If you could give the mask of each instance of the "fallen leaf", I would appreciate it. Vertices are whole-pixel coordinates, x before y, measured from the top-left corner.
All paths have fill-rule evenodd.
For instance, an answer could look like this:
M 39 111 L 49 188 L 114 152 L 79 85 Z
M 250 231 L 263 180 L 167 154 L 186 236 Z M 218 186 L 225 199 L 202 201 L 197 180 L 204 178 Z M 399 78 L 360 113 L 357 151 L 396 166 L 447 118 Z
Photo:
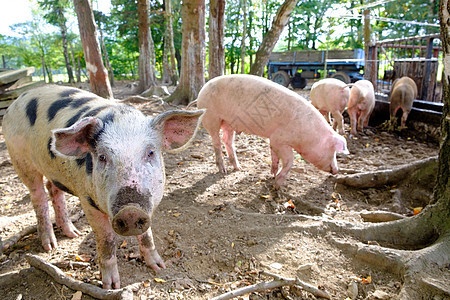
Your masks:
M 166 281 L 166 280 L 159 278 L 154 278 L 154 281 L 158 283 L 165 283 Z
M 120 248 L 123 248 L 127 246 L 127 240 L 124 240 L 120 246 Z
M 375 138 L 374 141 L 378 142 L 380 140 L 377 138 Z
M 270 195 L 261 195 L 261 198 L 269 199 L 270 197 Z
M 173 236 L 175 232 L 174 230 L 170 230 L 169 232 L 169 236 Z
M 235 245 L 233 241 L 231 244 L 231 248 L 234 248 L 234 244 Z
M 416 207 L 414 208 L 413 209 L 413 215 L 417 215 L 418 214 L 422 211 L 423 207 Z
M 361 283 L 364 284 L 370 284 L 371 282 L 371 276 L 366 277 L 368 278 L 362 278 L 362 279 Z
M 79 254 L 81 255 L 76 255 L 75 258 L 76 261 L 89 262 L 91 258 L 90 255 L 84 254 Z
M 148 282 L 144 282 L 143 285 L 145 287 L 149 287 L 150 285 L 150 283 Z
M 368 143 L 365 145 L 366 147 L 367 148 L 371 145 Z
M 283 204 L 285 208 L 285 209 L 290 208 L 294 209 L 295 207 L 294 202 L 293 204 L 292 200 L 290 200 L 288 201 Z
M 180 213 L 174 213 L 173 216 L 175 217 L 179 217 L 180 215 Z

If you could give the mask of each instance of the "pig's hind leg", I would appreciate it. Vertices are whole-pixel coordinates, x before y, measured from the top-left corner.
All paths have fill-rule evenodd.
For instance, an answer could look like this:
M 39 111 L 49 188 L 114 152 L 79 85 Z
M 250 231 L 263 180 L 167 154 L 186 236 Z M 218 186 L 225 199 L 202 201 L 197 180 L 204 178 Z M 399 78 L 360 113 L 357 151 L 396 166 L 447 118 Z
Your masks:
M 221 127 L 222 129 L 222 140 L 224 144 L 229 157 L 230 162 L 233 166 L 235 171 L 236 170 L 241 170 L 241 168 L 237 158 L 236 153 L 234 142 L 235 136 L 235 132 L 231 126 L 227 123 L 224 120 Z
M 202 121 L 203 126 L 207 130 L 211 137 L 215 154 L 216 164 L 220 172 L 226 173 L 226 169 L 223 161 L 222 150 L 222 146 L 220 136 L 220 130 L 222 121 L 206 113 Z
M 30 198 L 34 209 L 37 220 L 37 229 L 43 248 L 47 251 L 57 248 L 57 241 L 54 234 L 52 221 L 50 219 L 47 194 L 46 194 L 43 181 L 43 175 L 25 160 L 16 160 L 11 154 L 11 159 L 15 169 L 21 179 L 28 189 L 30 194 Z
M 50 181 L 48 181 L 46 186 L 53 204 L 54 209 L 55 213 L 55 219 L 57 227 L 61 228 L 64 234 L 68 237 L 76 237 L 81 234 L 78 230 L 73 224 L 69 218 L 66 206 L 64 192 L 58 188 Z

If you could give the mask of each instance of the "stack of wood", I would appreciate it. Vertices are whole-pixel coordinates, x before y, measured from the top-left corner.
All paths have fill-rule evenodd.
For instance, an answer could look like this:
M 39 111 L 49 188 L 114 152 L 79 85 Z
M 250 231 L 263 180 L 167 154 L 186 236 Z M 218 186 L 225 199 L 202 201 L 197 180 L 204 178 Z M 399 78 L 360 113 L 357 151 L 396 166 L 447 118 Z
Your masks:
M 0 116 L 3 116 L 5 112 L 7 107 L 18 97 L 25 91 L 43 84 L 46 82 L 40 81 L 33 82 L 31 74 L 34 73 L 35 69 L 33 66 L 28 68 L 21 69 L 15 70 L 8 70 L 0 69 Z

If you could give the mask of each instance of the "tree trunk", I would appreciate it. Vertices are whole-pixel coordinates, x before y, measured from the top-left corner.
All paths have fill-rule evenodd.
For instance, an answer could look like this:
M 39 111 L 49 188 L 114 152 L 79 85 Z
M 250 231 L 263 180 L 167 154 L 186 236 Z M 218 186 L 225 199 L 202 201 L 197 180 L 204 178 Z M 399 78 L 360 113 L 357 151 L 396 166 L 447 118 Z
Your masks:
M 173 13 L 172 9 L 171 0 L 165 0 L 165 20 L 166 24 L 164 42 L 163 65 L 163 82 L 168 83 L 175 86 L 178 80 L 178 76 L 175 57 L 175 53 L 173 27 Z
M 156 85 L 155 73 L 154 60 L 154 52 L 152 55 L 152 51 L 154 51 L 153 41 L 151 35 L 149 23 L 149 0 L 138 0 L 138 8 L 139 30 L 139 84 L 135 91 L 140 94 L 151 87 Z
M 75 54 L 74 52 L 72 43 L 69 43 L 71 55 L 72 70 L 76 70 L 76 82 L 79 83 L 81 82 L 81 78 L 80 73 L 76 66 L 75 58 Z
M 63 54 L 65 61 L 66 68 L 68 75 L 68 81 L 69 83 L 73 83 L 75 82 L 73 74 L 73 72 L 69 57 L 67 43 L 68 45 L 67 36 L 67 29 L 65 21 L 61 21 L 60 23 L 60 27 L 62 39 L 63 49 Z M 62 11 L 58 9 L 58 13 L 60 16 L 60 20 L 65 20 L 64 16 L 62 16 Z
M 46 67 L 45 58 L 43 54 L 41 56 L 42 71 L 44 79 L 44 82 L 46 82 L 46 70 L 45 72 Z
M 111 88 L 115 86 L 113 70 L 112 66 L 110 65 L 109 56 L 105 45 L 103 36 L 103 32 L 100 26 L 99 25 L 100 38 L 101 48 L 103 52 L 105 59 L 105 64 L 109 75 Z
M 246 50 L 245 41 L 247 34 L 247 0 L 242 0 L 243 20 L 243 30 L 242 34 L 241 51 L 241 74 L 245 74 L 245 54 Z
M 181 67 L 180 80 L 179 84 L 174 92 L 170 97 L 165 100 L 169 101 L 173 101 L 175 105 L 181 104 L 186 105 L 197 98 L 198 93 L 205 83 L 204 71 L 205 57 L 205 0 L 194 0 L 190 1 L 183 1 L 181 8 L 182 16 L 182 48 Z
M 299 0 L 285 0 L 278 10 L 271 27 L 265 36 L 256 54 L 255 61 L 251 67 L 250 73 L 254 75 L 263 76 L 264 72 L 264 68 L 267 63 L 269 56 L 278 40 L 281 33 L 288 21 L 290 16 L 298 1 Z
M 441 0 L 440 5 L 439 14 L 441 30 L 441 38 L 443 50 L 444 69 L 443 84 L 443 95 L 442 100 L 444 104 L 442 121 L 441 126 L 441 134 L 442 138 L 439 156 L 439 168 L 436 186 L 435 189 L 434 198 L 446 202 L 447 214 L 450 210 L 450 186 L 449 182 L 450 172 L 450 94 L 450 69 L 448 68 L 450 65 L 450 32 L 449 34 L 450 26 L 449 27 L 450 16 L 449 11 L 450 9 L 448 0 Z M 450 223 L 447 218 L 447 231 L 450 231 Z
M 78 20 L 80 33 L 86 64 L 87 71 L 88 69 L 91 88 L 93 93 L 105 98 L 113 98 L 113 96 L 106 68 L 104 67 L 100 48 L 98 40 L 98 35 L 91 5 L 89 0 L 74 0 L 74 5 Z
M 209 66 L 208 71 L 209 75 L 209 79 L 219 76 L 224 75 L 225 65 L 224 36 L 224 26 L 225 0 L 210 0 L 209 33 Z

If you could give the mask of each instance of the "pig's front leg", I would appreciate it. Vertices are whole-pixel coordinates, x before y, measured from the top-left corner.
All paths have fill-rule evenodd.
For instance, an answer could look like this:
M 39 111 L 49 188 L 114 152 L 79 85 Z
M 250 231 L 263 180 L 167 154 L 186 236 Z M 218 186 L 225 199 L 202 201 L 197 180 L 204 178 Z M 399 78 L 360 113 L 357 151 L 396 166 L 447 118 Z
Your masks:
M 275 141 L 271 141 L 271 148 L 280 159 L 281 159 L 282 163 L 282 168 L 278 174 L 276 174 L 275 179 L 275 183 L 274 188 L 277 189 L 283 184 L 285 180 L 287 175 L 293 164 L 294 155 L 293 152 L 292 148 L 288 145 L 283 144 L 279 144 Z M 272 168 L 274 167 L 272 161 Z M 274 157 L 272 154 L 272 158 Z
M 137 236 L 138 241 L 139 245 L 140 253 L 146 264 L 156 271 L 166 268 L 164 262 L 159 255 L 154 244 L 153 235 L 152 237 L 151 227 L 143 234 Z
M 87 219 L 94 232 L 96 243 L 98 260 L 102 277 L 103 287 L 105 289 L 120 289 L 120 279 L 117 262 L 116 253 L 115 233 L 113 230 L 108 216 L 89 203 L 86 199 L 82 199 L 81 203 Z

